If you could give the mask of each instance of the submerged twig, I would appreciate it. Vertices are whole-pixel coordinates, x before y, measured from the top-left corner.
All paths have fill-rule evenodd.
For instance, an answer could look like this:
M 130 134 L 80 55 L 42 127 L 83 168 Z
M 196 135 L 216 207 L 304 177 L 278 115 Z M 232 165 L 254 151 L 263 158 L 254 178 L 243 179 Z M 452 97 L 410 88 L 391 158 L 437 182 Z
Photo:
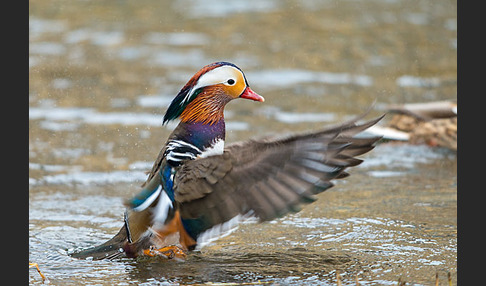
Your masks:
M 340 275 L 338 270 L 336 270 L 336 276 L 337 286 L 342 286 L 341 279 Z
M 201 286 L 206 285 L 225 286 L 232 286 L 251 285 L 259 285 L 275 283 L 272 281 L 256 281 L 254 282 L 210 282 L 199 284 L 192 284 L 194 285 Z
M 29 268 L 31 268 L 35 267 L 38 272 L 39 273 L 41 277 L 43 282 L 47 280 L 47 279 L 40 270 L 40 269 L 37 263 L 35 263 L 29 262 Z

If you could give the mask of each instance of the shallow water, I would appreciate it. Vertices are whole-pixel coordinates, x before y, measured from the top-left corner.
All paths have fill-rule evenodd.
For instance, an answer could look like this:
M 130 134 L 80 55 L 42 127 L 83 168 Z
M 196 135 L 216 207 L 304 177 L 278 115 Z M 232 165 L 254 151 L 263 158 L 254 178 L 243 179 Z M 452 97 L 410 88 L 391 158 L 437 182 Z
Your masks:
M 248 282 L 261 280 L 276 285 L 335 285 L 338 270 L 345 285 L 355 285 L 356 275 L 361 285 L 396 285 L 398 278 L 413 285 L 433 285 L 438 271 L 441 284 L 446 284 L 448 271 L 456 285 L 457 257 L 457 155 L 449 150 L 395 143 L 382 143 L 364 157 L 364 164 L 349 170 L 351 177 L 335 182 L 336 186 L 318 196 L 318 200 L 298 213 L 264 224 L 243 224 L 233 233 L 191 255 L 185 262 L 154 260 L 89 261 L 73 259 L 66 254 L 71 250 L 96 245 L 110 238 L 120 227 L 124 209 L 121 202 L 135 193 L 175 124 L 161 126 L 165 108 L 182 86 L 200 67 L 217 60 L 231 61 L 243 69 L 252 88 L 266 98 L 265 102 L 234 101 L 226 107 L 227 141 L 232 142 L 270 133 L 298 132 L 340 122 L 362 112 L 376 102 L 369 117 L 381 114 L 387 104 L 457 99 L 457 26 L 455 1 L 270 1 L 165 1 L 114 2 L 110 1 L 41 1 L 29 2 L 29 260 L 38 264 L 51 283 L 57 285 L 193 284 L 211 282 Z M 30 284 L 42 283 L 38 273 L 30 268 Z

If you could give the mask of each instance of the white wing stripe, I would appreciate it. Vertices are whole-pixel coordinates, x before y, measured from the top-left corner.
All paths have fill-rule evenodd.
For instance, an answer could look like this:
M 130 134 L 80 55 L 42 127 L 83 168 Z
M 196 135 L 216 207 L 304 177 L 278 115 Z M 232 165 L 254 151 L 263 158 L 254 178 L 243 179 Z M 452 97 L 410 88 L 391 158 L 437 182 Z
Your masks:
M 160 193 L 162 189 L 162 187 L 160 184 L 159 186 L 156 191 L 154 191 L 142 204 L 132 209 L 135 211 L 141 211 L 145 209 L 151 204 L 153 203 Z
M 172 202 L 165 191 L 160 195 L 159 200 L 153 211 L 153 228 L 156 229 L 161 229 L 165 224 L 169 211 L 169 209 L 173 209 L 173 205 Z
M 197 249 L 200 249 L 205 246 L 218 239 L 226 236 L 230 234 L 237 229 L 239 224 L 244 222 L 251 221 L 255 218 L 253 210 L 243 215 L 240 214 L 225 222 L 221 224 L 216 225 L 209 229 L 205 231 L 198 237 L 197 242 Z

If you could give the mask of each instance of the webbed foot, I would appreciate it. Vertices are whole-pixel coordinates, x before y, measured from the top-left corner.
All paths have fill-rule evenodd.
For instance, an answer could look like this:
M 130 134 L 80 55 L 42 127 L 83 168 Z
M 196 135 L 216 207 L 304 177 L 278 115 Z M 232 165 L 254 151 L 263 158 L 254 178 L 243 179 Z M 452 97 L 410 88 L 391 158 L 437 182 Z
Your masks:
M 152 257 L 159 256 L 164 256 L 169 259 L 177 258 L 180 259 L 185 259 L 187 256 L 187 251 L 182 248 L 176 245 L 171 245 L 161 248 L 157 249 L 155 246 L 151 246 L 149 249 L 145 249 L 143 252 L 144 255 Z

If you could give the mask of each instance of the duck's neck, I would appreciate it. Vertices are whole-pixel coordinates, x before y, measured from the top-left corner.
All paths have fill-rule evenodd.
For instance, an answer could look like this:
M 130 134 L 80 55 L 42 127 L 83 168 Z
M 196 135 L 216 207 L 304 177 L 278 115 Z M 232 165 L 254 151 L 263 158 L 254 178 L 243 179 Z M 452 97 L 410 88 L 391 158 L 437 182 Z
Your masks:
M 214 145 L 218 141 L 225 139 L 225 125 L 224 118 L 220 118 L 222 119 L 212 124 L 207 124 L 200 122 L 182 122 L 178 125 L 182 127 L 183 131 L 180 135 L 179 139 L 180 138 L 186 142 L 190 143 L 203 150 Z
M 227 103 L 232 99 L 225 94 L 219 89 L 215 87 L 206 87 L 200 94 L 185 107 L 180 116 L 181 122 L 199 122 L 204 124 L 208 124 L 212 125 L 217 123 L 222 120 L 224 126 L 224 108 Z

